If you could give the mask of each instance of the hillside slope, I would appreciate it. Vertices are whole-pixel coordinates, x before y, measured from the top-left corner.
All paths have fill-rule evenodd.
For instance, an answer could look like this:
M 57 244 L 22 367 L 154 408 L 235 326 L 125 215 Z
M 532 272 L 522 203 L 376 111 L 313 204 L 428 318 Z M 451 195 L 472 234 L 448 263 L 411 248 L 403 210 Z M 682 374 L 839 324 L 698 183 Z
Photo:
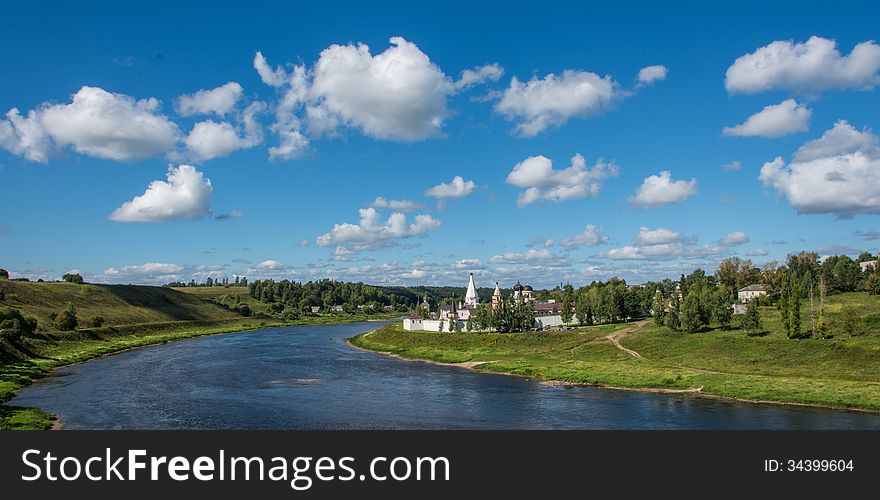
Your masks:
M 0 307 L 10 306 L 20 310 L 26 316 L 35 317 L 38 321 L 38 331 L 52 331 L 50 314 L 58 312 L 69 303 L 76 307 L 81 323 L 98 314 L 105 319 L 105 326 L 118 326 L 134 324 L 187 321 L 217 321 L 239 319 L 240 315 L 236 312 L 195 295 L 168 288 L 131 285 L 108 285 L 61 283 L 41 283 L 0 280 Z

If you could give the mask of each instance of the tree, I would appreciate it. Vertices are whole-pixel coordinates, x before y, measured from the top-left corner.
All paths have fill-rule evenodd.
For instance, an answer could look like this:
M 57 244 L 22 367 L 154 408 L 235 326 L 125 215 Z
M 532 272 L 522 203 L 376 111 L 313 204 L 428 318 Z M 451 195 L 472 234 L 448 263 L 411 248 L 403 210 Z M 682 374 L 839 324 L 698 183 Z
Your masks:
M 0 279 L 7 279 L 9 278 L 9 274 L 7 270 L 3 268 L 0 268 Z
M 36 330 L 37 324 L 37 319 L 23 316 L 18 309 L 7 307 L 0 310 L 0 335 L 14 341 L 20 339 L 22 336 L 31 334 Z
M 666 325 L 666 304 L 663 295 L 658 287 L 653 297 L 652 306 L 653 317 L 656 325 L 661 326 Z
M 715 321 L 718 322 L 722 330 L 728 330 L 730 327 L 733 312 L 730 300 L 730 294 L 722 284 L 713 294 L 712 307 L 712 315 Z
M 93 317 L 92 317 L 89 322 L 92 327 L 99 328 L 104 324 L 105 320 L 102 316 L 98 315 L 97 315 Z
M 802 338 L 801 328 L 800 314 L 801 312 L 800 293 L 796 292 L 797 288 L 798 282 L 796 277 L 792 276 L 792 282 L 790 287 L 793 291 L 788 306 L 789 323 L 788 337 L 792 339 Z
M 67 273 L 62 276 L 63 280 L 70 283 L 83 284 L 84 280 L 80 273 Z
M 238 312 L 243 316 L 251 316 L 252 312 L 251 307 L 247 304 L 240 304 L 238 307 Z
M 864 321 L 854 306 L 846 306 L 842 309 L 841 316 L 842 316 L 841 323 L 842 330 L 852 336 L 860 335 L 864 333 Z
M 572 310 L 571 293 L 567 289 L 563 296 L 561 314 L 561 319 L 564 324 L 568 324 L 572 322 Z
M 750 300 L 746 305 L 746 312 L 742 321 L 742 326 L 749 336 L 757 335 L 762 329 L 758 302 L 754 300 Z
M 826 324 L 824 303 L 826 292 L 826 286 L 824 280 L 820 278 L 819 290 L 820 294 L 819 316 L 817 321 L 816 332 L 819 338 L 827 339 L 831 336 Z
M 68 303 L 68 305 L 57 314 L 55 320 L 55 324 L 58 329 L 64 331 L 75 330 L 78 324 L 77 313 L 77 309 L 72 303 Z
M 681 325 L 683 329 L 689 333 L 695 333 L 701 330 L 705 325 L 701 309 L 700 291 L 696 287 L 692 287 L 685 298 L 681 305 Z
M 673 292 L 668 313 L 666 315 L 666 326 L 674 331 L 679 331 L 681 328 L 681 306 L 678 293 Z
M 581 291 L 576 302 L 576 315 L 579 325 L 591 325 L 593 322 L 593 313 L 590 299 L 588 293 Z

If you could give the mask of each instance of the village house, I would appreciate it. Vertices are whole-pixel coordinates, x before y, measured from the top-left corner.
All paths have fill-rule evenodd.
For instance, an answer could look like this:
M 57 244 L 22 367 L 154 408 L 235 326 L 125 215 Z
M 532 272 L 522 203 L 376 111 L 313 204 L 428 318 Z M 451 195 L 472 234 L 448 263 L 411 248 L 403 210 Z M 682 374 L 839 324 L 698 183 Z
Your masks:
M 861 270 L 862 272 L 866 272 L 870 269 L 872 269 L 876 270 L 878 267 L 878 260 L 872 260 L 870 261 L 865 261 L 860 263 Z
M 739 302 L 744 304 L 750 300 L 762 296 L 767 295 L 766 289 L 763 285 L 759 284 L 751 284 L 743 288 L 738 291 L 738 296 Z

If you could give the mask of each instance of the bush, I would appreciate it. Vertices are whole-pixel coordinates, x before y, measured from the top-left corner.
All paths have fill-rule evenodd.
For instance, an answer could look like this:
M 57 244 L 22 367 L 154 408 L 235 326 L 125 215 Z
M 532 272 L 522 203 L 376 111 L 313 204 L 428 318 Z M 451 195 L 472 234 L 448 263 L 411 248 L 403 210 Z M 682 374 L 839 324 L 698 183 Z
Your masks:
M 243 316 L 250 316 L 252 315 L 252 311 L 250 307 L 246 304 L 240 304 L 238 308 L 238 312 Z
M 90 319 L 89 323 L 92 327 L 99 328 L 105 323 L 105 319 L 101 316 L 100 315 L 96 315 Z
M 851 306 L 847 306 L 842 309 L 841 318 L 841 329 L 850 335 L 860 335 L 865 333 L 865 324 L 863 319 L 856 308 Z
M 36 330 L 37 324 L 37 320 L 33 318 L 24 317 L 19 310 L 9 307 L 0 310 L 0 332 L 3 336 L 12 340 L 18 340 L 21 336 L 31 334 Z
M 81 284 L 84 282 L 83 277 L 78 273 L 67 273 L 62 276 L 62 278 L 64 281 L 72 283 Z
M 0 268 L 0 279 L 7 279 L 9 278 L 9 274 L 7 270 L 2 268 Z
M 57 314 L 54 321 L 57 328 L 63 331 L 68 331 L 76 329 L 78 323 L 76 307 L 69 303 L 68 306 Z

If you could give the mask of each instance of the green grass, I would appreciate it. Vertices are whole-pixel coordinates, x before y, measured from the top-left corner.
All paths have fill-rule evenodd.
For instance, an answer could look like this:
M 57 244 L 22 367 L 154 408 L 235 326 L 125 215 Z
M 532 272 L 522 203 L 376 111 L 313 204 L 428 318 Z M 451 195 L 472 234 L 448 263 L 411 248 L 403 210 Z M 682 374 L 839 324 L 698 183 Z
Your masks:
M 839 333 L 832 339 L 789 340 L 781 330 L 781 320 L 775 308 L 762 308 L 761 313 L 767 332 L 762 336 L 751 337 L 737 329 L 726 331 L 714 329 L 694 334 L 671 331 L 648 322 L 640 329 L 623 337 L 619 343 L 643 355 L 637 359 L 616 348 L 604 337 L 610 332 L 630 325 L 606 325 L 585 328 L 579 331 L 501 334 L 406 332 L 399 323 L 351 339 L 354 345 L 371 350 L 394 353 L 403 357 L 445 362 L 494 361 L 478 366 L 479 370 L 509 373 L 543 380 L 642 389 L 686 390 L 702 387 L 702 394 L 741 399 L 806 404 L 839 408 L 880 411 L 880 328 L 873 318 L 880 310 L 880 297 L 858 294 L 846 294 L 828 298 L 829 322 L 834 330 L 840 308 L 846 305 L 858 308 L 868 327 L 865 335 L 851 336 Z M 810 325 L 805 307 L 805 326 Z
M 198 287 L 177 289 L 145 286 L 14 282 L 0 279 L 0 307 L 10 306 L 20 309 L 24 315 L 38 318 L 38 333 L 15 342 L 0 338 L 0 403 L 7 401 L 20 389 L 36 379 L 47 376 L 54 368 L 133 348 L 198 336 L 277 326 L 311 325 L 362 321 L 394 318 L 398 313 L 385 313 L 376 315 L 356 314 L 332 314 L 304 315 L 293 321 L 283 321 L 266 317 L 244 317 L 226 306 L 246 302 L 255 313 L 267 311 L 267 306 L 249 297 L 246 288 Z M 52 426 L 53 417 L 37 409 L 0 405 L 0 429 L 46 429 Z M 81 325 L 94 315 L 105 317 L 105 325 L 99 328 L 83 328 L 69 332 L 55 332 L 48 314 L 62 309 L 68 302 L 76 305 Z

